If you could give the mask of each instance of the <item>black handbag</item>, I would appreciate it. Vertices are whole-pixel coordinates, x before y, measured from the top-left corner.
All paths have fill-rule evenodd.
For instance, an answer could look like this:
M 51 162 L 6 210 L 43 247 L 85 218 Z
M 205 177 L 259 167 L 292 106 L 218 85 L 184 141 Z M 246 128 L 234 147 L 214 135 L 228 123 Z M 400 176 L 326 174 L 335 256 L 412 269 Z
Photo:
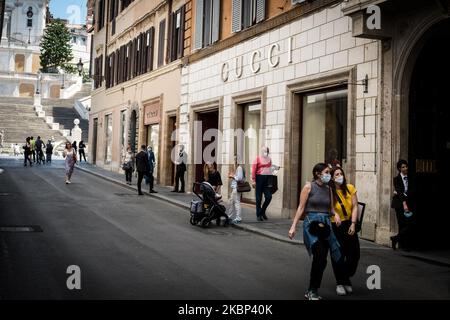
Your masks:
M 244 168 L 242 168 L 243 172 L 243 175 L 244 179 L 240 181 L 237 181 L 237 192 L 241 192 L 239 193 L 246 192 L 250 192 L 251 190 L 251 185 L 246 181 L 245 176 L 245 172 Z
M 275 175 L 270 175 L 268 179 L 268 186 L 271 190 L 271 193 L 274 194 L 277 192 L 278 188 L 278 183 L 277 176 Z
M 310 223 L 309 228 L 309 233 L 314 236 L 318 237 L 320 240 L 324 240 L 328 238 L 331 232 L 331 231 L 330 227 L 326 224 L 315 220 Z

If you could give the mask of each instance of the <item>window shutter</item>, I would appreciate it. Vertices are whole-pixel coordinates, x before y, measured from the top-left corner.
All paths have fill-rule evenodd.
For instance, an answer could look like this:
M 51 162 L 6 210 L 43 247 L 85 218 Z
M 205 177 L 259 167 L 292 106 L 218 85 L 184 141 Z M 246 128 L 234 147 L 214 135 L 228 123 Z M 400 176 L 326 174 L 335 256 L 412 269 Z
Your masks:
M 146 33 L 141 33 L 141 57 L 140 70 L 140 74 L 144 74 L 146 71 L 146 49 Z
M 257 1 L 256 16 L 256 23 L 258 23 L 264 20 L 265 20 L 265 14 L 266 0 L 255 0 Z
M 133 79 L 136 75 L 137 55 L 137 39 L 135 38 L 132 43 L 132 77 Z
M 196 2 L 195 23 L 195 34 L 194 45 L 194 49 L 198 49 L 202 48 L 203 44 L 203 22 L 204 4 L 204 0 L 197 0 Z
M 221 5 L 221 1 L 219 0 L 213 0 L 212 20 L 212 43 L 213 43 L 219 40 L 220 28 L 220 19 Z
M 177 11 L 169 14 L 169 36 L 168 51 L 169 59 L 168 59 L 170 62 L 175 60 L 176 58 L 177 51 L 176 49 L 177 41 L 176 37 L 177 33 L 176 26 Z
M 147 71 L 152 71 L 153 69 L 154 51 L 154 27 L 152 27 L 149 32 L 149 47 L 148 60 L 148 64 Z
M 165 19 L 161 21 L 159 27 L 159 33 L 158 52 L 158 67 L 162 66 L 164 63 L 164 46 L 165 30 L 165 26 L 166 22 Z
M 177 59 L 183 57 L 184 53 L 184 44 L 185 24 L 185 5 L 183 5 L 180 9 L 180 27 L 178 30 L 178 43 L 177 48 L 178 50 L 177 55 Z
M 135 76 L 138 76 L 139 74 L 140 55 L 140 48 L 141 42 L 139 36 L 137 36 L 135 40 L 135 46 L 136 44 L 135 51 L 135 64 L 134 68 Z
M 115 73 L 115 84 L 113 85 L 117 85 L 119 82 L 119 73 L 120 57 L 120 49 L 117 49 L 116 52 L 116 56 Z
M 232 32 L 239 32 L 242 28 L 242 4 L 242 0 L 233 0 L 232 3 Z
M 109 88 L 109 59 L 110 61 L 109 56 L 106 56 L 105 63 L 106 64 L 105 67 L 105 79 L 106 83 L 105 84 L 106 88 Z

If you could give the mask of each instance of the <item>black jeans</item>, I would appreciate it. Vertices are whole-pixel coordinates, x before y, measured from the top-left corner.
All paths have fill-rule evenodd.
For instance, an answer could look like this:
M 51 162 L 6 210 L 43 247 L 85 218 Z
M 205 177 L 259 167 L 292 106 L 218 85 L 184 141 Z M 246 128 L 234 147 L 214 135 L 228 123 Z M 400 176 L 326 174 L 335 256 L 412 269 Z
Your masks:
M 131 168 L 126 170 L 125 169 L 126 182 L 130 182 L 131 184 L 132 180 L 132 175 L 133 169 Z
M 82 157 L 83 157 L 85 162 L 86 162 L 86 158 L 85 154 L 84 149 L 79 149 L 79 155 L 80 159 L 79 159 L 81 163 Z
M 256 212 L 257 218 L 265 215 L 265 212 L 271 201 L 272 197 L 271 189 L 268 187 L 270 176 L 268 175 L 256 175 Z M 262 196 L 263 192 L 265 200 L 261 208 Z
M 36 149 L 37 164 L 38 163 L 40 164 L 42 160 L 42 162 L 43 164 L 45 159 L 44 157 L 42 149 Z
M 32 163 L 30 157 L 30 153 L 28 152 L 24 152 L 24 163 L 25 167 L 27 164 L 27 162 L 28 160 L 31 167 Z
M 149 190 L 152 191 L 153 191 L 154 185 L 154 179 L 153 172 L 150 172 L 149 175 Z
M 356 272 L 358 265 L 360 257 L 360 249 L 359 240 L 357 234 L 351 235 L 348 234 L 348 231 L 351 225 L 351 220 L 345 220 L 338 228 L 335 223 L 332 224 L 334 233 L 340 245 L 341 258 L 340 261 L 336 262 L 332 259 L 332 264 L 333 270 L 336 280 L 337 285 L 351 285 L 350 277 L 354 276 Z
M 52 154 L 51 153 L 47 153 L 46 156 L 46 162 L 50 162 L 51 163 Z
M 408 218 L 404 216 L 404 209 L 402 208 L 395 208 L 398 225 L 398 229 L 399 231 L 397 235 L 395 236 L 397 239 L 400 246 L 404 248 L 408 248 L 411 244 L 411 240 L 412 222 L 413 217 Z
M 329 247 L 328 240 L 318 240 L 312 247 L 313 260 L 311 268 L 310 277 L 310 281 L 309 290 L 317 291 L 320 288 L 323 275 L 325 269 L 327 264 L 327 258 Z
M 32 150 L 31 152 L 33 160 L 33 162 L 36 162 L 36 154 L 35 150 Z
M 179 189 L 179 182 L 181 182 L 181 187 L 180 191 L 184 192 L 185 190 L 185 184 L 184 175 L 185 171 L 178 168 L 177 168 L 176 172 L 175 183 L 175 188 L 174 190 L 178 191 Z
M 145 174 L 145 172 L 139 171 L 138 172 L 138 182 L 137 180 L 138 193 L 140 194 L 142 193 L 141 189 L 141 185 L 143 178 Z

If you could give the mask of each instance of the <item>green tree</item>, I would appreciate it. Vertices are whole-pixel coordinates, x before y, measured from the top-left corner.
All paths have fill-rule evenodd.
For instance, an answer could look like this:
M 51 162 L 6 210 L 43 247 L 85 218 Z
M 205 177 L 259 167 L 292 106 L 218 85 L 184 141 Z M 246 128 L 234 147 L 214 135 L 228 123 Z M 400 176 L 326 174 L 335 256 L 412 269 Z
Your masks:
M 61 20 L 55 20 L 47 26 L 40 44 L 40 48 L 41 56 L 40 55 L 42 70 L 44 72 L 48 72 L 59 67 L 69 73 L 73 72 L 73 67 L 70 63 L 73 58 L 72 49 L 70 44 L 71 36 L 69 30 Z

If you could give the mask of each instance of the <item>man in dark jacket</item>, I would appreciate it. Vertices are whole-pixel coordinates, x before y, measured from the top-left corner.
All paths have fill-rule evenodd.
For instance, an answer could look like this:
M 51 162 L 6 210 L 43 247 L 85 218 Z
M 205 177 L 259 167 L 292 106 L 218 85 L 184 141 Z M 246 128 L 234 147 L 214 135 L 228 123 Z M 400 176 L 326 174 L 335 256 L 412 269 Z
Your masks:
M 148 182 L 150 186 L 149 192 L 152 193 L 156 193 L 158 192 L 154 190 L 154 175 L 153 177 L 154 169 L 156 164 L 156 160 L 155 155 L 151 146 L 148 146 L 147 152 L 148 154 L 149 171 L 148 178 Z
M 138 193 L 139 195 L 143 195 L 143 194 L 141 190 L 141 185 L 144 175 L 148 175 L 150 168 L 149 169 L 148 155 L 146 151 L 146 146 L 142 144 L 140 152 L 136 155 L 135 160 L 136 158 L 136 169 L 138 173 L 138 182 L 137 180 Z
M 50 139 L 49 139 L 47 144 L 46 147 L 46 161 L 47 163 L 51 163 L 51 161 L 53 150 L 53 146 Z
M 395 209 L 398 225 L 399 233 L 395 236 L 391 237 L 392 247 L 395 251 L 398 242 L 404 249 L 409 246 L 409 239 L 411 231 L 411 221 L 414 217 L 410 216 L 413 210 L 413 199 L 411 189 L 411 184 L 408 175 L 408 164 L 406 160 L 399 160 L 397 164 L 397 169 L 399 173 L 393 180 L 394 188 L 394 195 L 392 200 L 391 207 Z

